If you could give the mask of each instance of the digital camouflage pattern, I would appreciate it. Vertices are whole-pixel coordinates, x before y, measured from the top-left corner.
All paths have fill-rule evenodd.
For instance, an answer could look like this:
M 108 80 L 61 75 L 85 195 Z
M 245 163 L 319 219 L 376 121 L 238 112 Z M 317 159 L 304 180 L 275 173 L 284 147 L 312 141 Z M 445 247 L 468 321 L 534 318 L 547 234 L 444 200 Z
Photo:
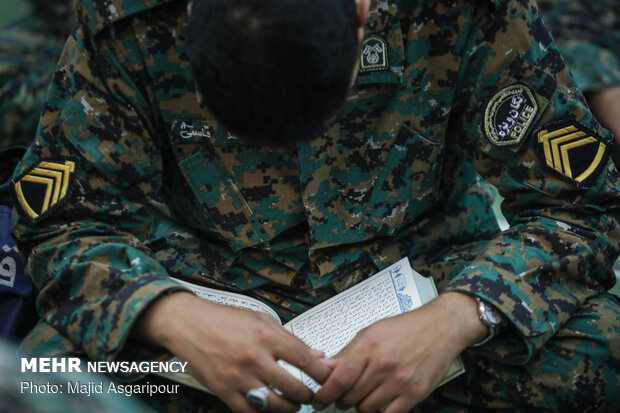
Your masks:
M 47 91 L 63 47 L 75 19 L 73 0 L 31 0 L 32 14 L 11 23 L 0 31 L 0 149 L 13 145 L 28 145 L 33 141 L 45 101 Z
M 557 44 L 580 87 L 585 91 L 597 91 L 613 85 L 620 85 L 620 3 L 616 0 L 537 0 L 540 8 Z
M 620 400 L 620 311 L 607 290 L 615 284 L 612 267 L 619 251 L 619 176 L 606 150 L 613 137 L 596 122 L 556 48 L 533 2 L 525 0 L 373 0 L 365 34 L 376 39 L 362 58 L 383 68 L 361 72 L 341 115 L 325 135 L 298 146 L 296 151 L 251 146 L 230 135 L 199 103 L 186 51 L 186 0 L 82 0 L 78 6 L 79 23 L 62 56 L 37 138 L 14 175 L 15 187 L 22 187 L 13 229 L 33 281 L 41 289 L 37 304 L 42 320 L 23 345 L 36 354 L 78 354 L 97 360 L 168 357 L 127 340 L 133 323 L 154 298 L 182 288 L 170 276 L 252 295 L 272 305 L 286 320 L 407 255 L 417 270 L 434 278 L 440 291 L 458 291 L 484 298 L 503 313 L 511 327 L 483 346 L 462 354 L 469 371 L 456 382 L 441 388 L 419 408 L 462 408 L 472 403 L 491 408 L 612 411 Z M 149 402 L 172 411 L 222 410 L 222 406 L 187 389 L 187 396 Z M 496 186 L 505 199 L 502 208 L 512 228 L 499 232 L 481 176 Z M 40 201 L 53 184 L 36 184 L 42 166 L 62 171 L 68 190 Z M 536 103 L 533 113 L 519 96 L 502 92 L 515 83 L 530 91 Z M 511 144 L 498 145 L 509 122 L 527 131 Z M 583 131 L 561 141 L 566 126 Z M 387 63 L 373 55 L 386 46 Z M 552 158 L 542 156 L 551 147 Z M 75 169 L 62 169 L 72 161 Z

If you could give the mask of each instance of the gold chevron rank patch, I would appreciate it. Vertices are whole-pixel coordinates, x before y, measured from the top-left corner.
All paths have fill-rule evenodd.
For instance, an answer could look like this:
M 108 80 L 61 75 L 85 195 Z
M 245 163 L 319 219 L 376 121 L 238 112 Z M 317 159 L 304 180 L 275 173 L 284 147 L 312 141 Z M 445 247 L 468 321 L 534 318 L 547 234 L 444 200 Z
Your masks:
M 13 191 L 15 199 L 15 203 L 23 217 L 34 223 L 38 222 L 59 206 L 66 200 L 71 185 L 73 181 L 76 162 L 67 158 L 60 161 L 57 159 L 43 161 L 16 180 L 13 185 Z
M 538 141 L 547 166 L 579 186 L 587 186 L 592 179 L 596 177 L 596 172 L 606 163 L 607 153 L 607 145 L 603 142 L 593 133 L 574 125 L 569 125 L 540 130 L 538 134 Z

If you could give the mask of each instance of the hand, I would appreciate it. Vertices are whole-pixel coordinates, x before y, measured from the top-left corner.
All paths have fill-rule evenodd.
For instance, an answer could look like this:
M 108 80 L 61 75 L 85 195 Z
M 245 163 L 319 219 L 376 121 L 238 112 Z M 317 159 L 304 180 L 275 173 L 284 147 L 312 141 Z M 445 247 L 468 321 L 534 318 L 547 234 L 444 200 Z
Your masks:
M 321 359 L 322 353 L 314 351 L 279 325 L 269 316 L 259 313 L 211 303 L 184 292 L 178 292 L 157 300 L 140 321 L 135 334 L 145 334 L 152 343 L 165 347 L 182 360 L 187 361 L 191 374 L 212 391 L 233 410 L 239 412 L 255 412 L 244 396 L 249 389 L 270 385 L 279 390 L 281 395 L 271 392 L 267 410 L 275 412 L 297 412 L 301 403 L 308 404 L 312 400 L 313 392 L 282 368 L 276 361 L 281 359 L 299 368 L 320 383 L 324 382 L 332 370 Z
M 464 348 L 481 340 L 488 334 L 488 329 L 478 318 L 476 303 L 472 297 L 459 293 L 446 293 L 420 308 L 408 313 L 379 321 L 363 330 L 337 355 L 330 360 L 336 367 L 312 402 L 315 408 L 321 409 L 336 401 L 337 408 L 346 409 L 356 405 L 359 412 L 377 412 L 385 408 L 385 413 L 407 412 L 431 393 L 444 378 L 451 363 Z
M 620 86 L 612 86 L 596 92 L 590 92 L 586 93 L 586 98 L 591 109 L 594 115 L 602 125 L 611 131 L 615 135 L 616 145 L 620 145 Z

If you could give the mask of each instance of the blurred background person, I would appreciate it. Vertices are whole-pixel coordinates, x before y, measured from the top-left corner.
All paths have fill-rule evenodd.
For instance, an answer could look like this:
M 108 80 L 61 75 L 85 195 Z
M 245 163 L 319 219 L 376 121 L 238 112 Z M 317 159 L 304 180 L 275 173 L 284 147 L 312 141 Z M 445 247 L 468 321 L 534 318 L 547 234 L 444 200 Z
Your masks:
M 0 29 L 0 149 L 13 145 L 28 145 L 33 140 L 45 100 L 47 90 L 63 47 L 74 21 L 74 0 L 13 0 L 8 3 L 16 5 L 27 2 L 31 11 L 25 16 L 12 21 Z
M 539 0 L 538 2 L 546 21 L 559 48 L 585 96 L 594 114 L 603 125 L 615 134 L 617 144 L 620 144 L 620 0 Z M 616 156 L 616 165 L 620 157 Z

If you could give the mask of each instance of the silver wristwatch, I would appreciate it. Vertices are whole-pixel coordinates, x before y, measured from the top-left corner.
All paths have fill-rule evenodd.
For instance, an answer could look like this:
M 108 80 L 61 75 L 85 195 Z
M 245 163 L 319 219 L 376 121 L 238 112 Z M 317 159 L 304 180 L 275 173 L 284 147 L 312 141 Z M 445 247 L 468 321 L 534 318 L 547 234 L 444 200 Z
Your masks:
M 478 306 L 478 312 L 479 318 L 489 329 L 489 335 L 481 341 L 471 346 L 473 347 L 480 346 L 484 344 L 495 336 L 498 332 L 499 328 L 502 323 L 502 315 L 493 307 L 480 299 L 481 298 L 476 297 L 476 301 Z

